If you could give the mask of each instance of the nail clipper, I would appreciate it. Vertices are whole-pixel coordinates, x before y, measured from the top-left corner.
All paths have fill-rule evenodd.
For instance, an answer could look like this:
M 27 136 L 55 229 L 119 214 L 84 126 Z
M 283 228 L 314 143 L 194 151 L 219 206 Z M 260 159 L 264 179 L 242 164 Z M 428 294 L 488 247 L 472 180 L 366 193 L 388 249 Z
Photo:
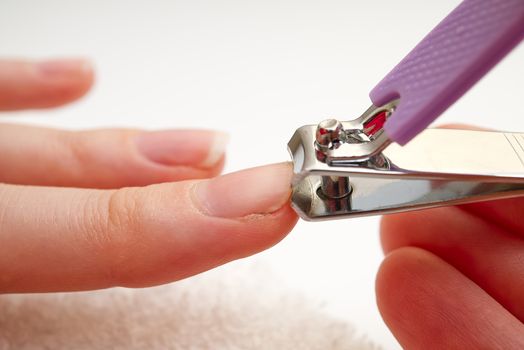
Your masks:
M 508 53 L 524 39 L 524 0 L 465 0 L 436 27 L 369 93 L 373 105 L 356 119 L 342 122 L 334 119 L 325 120 L 316 125 L 307 125 L 297 129 L 288 144 L 294 167 L 292 206 L 304 220 L 322 220 L 399 212 L 418 209 L 524 195 L 524 133 L 442 129 L 425 128 L 458 99 Z

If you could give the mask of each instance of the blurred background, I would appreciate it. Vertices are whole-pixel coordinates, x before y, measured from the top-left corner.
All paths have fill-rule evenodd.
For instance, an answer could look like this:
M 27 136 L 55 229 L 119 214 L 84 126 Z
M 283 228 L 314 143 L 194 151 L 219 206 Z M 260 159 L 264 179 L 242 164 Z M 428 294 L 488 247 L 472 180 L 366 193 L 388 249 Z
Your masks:
M 153 129 L 187 127 L 221 129 L 231 135 L 225 172 L 263 164 L 289 160 L 286 143 L 296 128 L 332 116 L 342 120 L 355 118 L 370 105 L 368 91 L 427 33 L 458 4 L 458 0 L 427 1 L 277 0 L 254 1 L 250 0 L 133 1 L 101 0 L 79 1 L 55 0 L 1 0 L 0 5 L 0 56 L 8 58 L 52 58 L 66 56 L 87 56 L 93 60 L 98 75 L 94 90 L 79 102 L 56 110 L 3 113 L 2 120 L 75 129 L 115 126 Z M 359 334 L 388 349 L 400 348 L 381 319 L 375 303 L 374 276 L 382 258 L 378 235 L 379 217 L 319 223 L 300 222 L 287 239 L 278 246 L 257 256 L 233 263 L 233 267 L 259 260 L 270 265 L 285 285 L 321 301 L 326 312 L 354 324 Z M 497 129 L 524 130 L 524 121 L 520 104 L 523 96 L 524 48 L 521 44 L 437 122 L 456 122 L 473 124 Z

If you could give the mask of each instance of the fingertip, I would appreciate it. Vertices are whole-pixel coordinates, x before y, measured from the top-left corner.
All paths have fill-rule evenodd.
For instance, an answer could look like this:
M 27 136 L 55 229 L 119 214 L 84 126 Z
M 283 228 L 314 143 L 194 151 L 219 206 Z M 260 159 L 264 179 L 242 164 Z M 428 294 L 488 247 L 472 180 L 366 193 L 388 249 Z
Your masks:
M 95 82 L 96 75 L 95 72 L 95 67 L 93 61 L 89 59 L 83 59 L 79 61 L 77 84 L 76 82 L 76 92 L 71 95 L 70 101 L 72 101 L 82 97 L 88 93 L 92 88 Z
M 400 248 L 400 249 L 387 254 L 381 263 L 377 272 L 375 284 L 377 303 L 381 312 L 386 312 L 390 303 L 388 302 L 394 298 L 394 293 L 398 288 L 398 284 L 402 282 L 402 276 L 403 272 L 399 269 L 402 265 L 406 258 L 405 249 L 406 249 L 409 257 L 409 248 Z
M 80 98 L 88 92 L 94 81 L 94 71 L 92 63 L 88 60 L 81 58 L 71 58 L 69 59 L 57 59 L 41 61 L 7 60 L 0 61 L 0 110 L 13 110 L 35 108 L 48 108 L 62 105 Z
M 219 161 L 224 159 L 225 151 L 230 139 L 229 134 L 225 133 L 226 132 L 214 131 L 211 144 L 207 152 L 207 155 L 200 165 L 205 168 L 211 168 L 215 167 Z
M 424 344 L 431 343 L 434 334 L 417 325 L 417 321 L 424 323 L 429 327 L 432 317 L 440 317 L 434 314 L 433 308 L 439 301 L 439 296 L 432 283 L 440 278 L 442 268 L 438 264 L 443 262 L 431 253 L 422 249 L 414 247 L 403 247 L 393 251 L 387 255 L 381 264 L 377 273 L 375 285 L 377 306 L 384 321 L 391 330 L 397 339 L 403 346 L 419 348 Z M 435 292 L 435 301 L 430 300 Z M 424 309 L 431 315 L 425 315 Z
M 281 241 L 289 234 L 296 224 L 299 218 L 289 204 L 285 204 L 281 208 L 270 214 L 259 215 L 257 214 L 239 219 L 249 225 L 256 225 L 257 229 L 249 233 L 250 237 L 244 241 L 250 243 L 247 245 L 240 245 L 244 250 L 239 252 L 237 258 L 249 256 L 272 247 Z
M 391 225 L 392 221 L 392 215 L 386 215 L 381 217 L 380 222 L 379 231 L 381 247 L 384 254 L 386 254 L 391 250 L 390 246 L 389 237 L 390 237 L 389 233 L 393 229 Z
M 413 273 L 417 270 L 417 266 L 422 263 L 426 257 L 427 252 L 422 249 L 414 247 L 402 247 L 387 254 L 381 264 L 377 273 L 376 288 L 378 301 L 386 302 L 383 306 L 388 306 L 392 304 L 386 303 L 389 301 L 396 298 L 396 292 L 402 290 L 401 286 L 406 285 L 406 281 L 413 281 Z
M 208 167 L 203 169 L 204 171 L 205 176 L 201 178 L 212 178 L 222 174 L 226 162 L 226 158 L 227 158 L 225 153 L 222 153 L 220 157 L 219 157 L 217 161 Z
M 380 233 L 381 245 L 384 253 L 387 254 L 393 250 L 402 246 L 404 242 L 404 238 L 406 230 L 410 230 L 416 223 L 417 219 L 416 217 L 417 213 L 405 213 L 401 214 L 394 214 L 383 216 L 380 222 Z
M 91 88 L 94 82 L 95 76 L 93 64 L 91 60 L 84 58 L 71 58 L 67 59 L 59 59 L 47 60 L 36 63 L 34 66 L 38 76 L 36 79 L 40 81 L 41 85 L 40 96 L 35 96 L 35 107 L 41 108 L 56 107 L 76 100 L 84 96 Z
M 275 212 L 288 202 L 291 194 L 291 179 L 293 175 L 292 169 L 289 163 L 280 163 L 243 170 L 222 176 L 205 182 L 198 183 L 194 190 L 194 196 L 195 206 L 200 208 L 201 212 L 213 217 L 230 218 L 240 218 L 251 215 L 260 214 L 267 214 Z

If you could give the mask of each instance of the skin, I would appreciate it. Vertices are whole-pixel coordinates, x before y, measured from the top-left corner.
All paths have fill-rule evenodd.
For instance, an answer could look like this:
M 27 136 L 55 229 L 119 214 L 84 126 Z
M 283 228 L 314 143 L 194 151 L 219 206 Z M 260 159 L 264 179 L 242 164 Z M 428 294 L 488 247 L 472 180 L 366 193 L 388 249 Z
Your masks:
M 0 124 L 0 293 L 68 291 L 96 289 L 116 286 L 143 287 L 165 283 L 187 277 L 236 259 L 248 256 L 274 245 L 292 229 L 297 219 L 289 204 L 291 174 L 290 165 L 285 163 L 251 169 L 218 177 L 224 162 L 225 135 L 207 130 L 173 130 L 150 132 L 139 130 L 96 130 L 75 132 L 7 124 Z M 94 74 L 88 61 L 75 59 L 40 62 L 0 61 L 0 110 L 57 107 L 83 96 L 93 84 Z
M 399 214 L 383 217 L 381 225 L 381 240 L 386 257 L 378 272 L 376 282 L 376 298 L 382 317 L 402 346 L 407 349 L 524 349 L 524 224 L 522 217 L 524 210 L 524 198 L 515 198 Z
M 224 161 L 222 134 L 200 130 L 172 130 L 157 132 L 134 130 L 98 130 L 75 132 L 0 123 L 0 293 L 88 290 L 115 286 L 144 287 L 178 280 L 265 249 L 277 243 L 293 228 L 297 218 L 289 206 L 291 167 L 284 163 L 251 169 L 218 177 Z M 409 349 L 524 349 L 524 244 L 524 199 L 508 199 L 458 207 L 449 207 L 387 216 L 382 220 L 381 239 L 386 256 L 377 274 L 376 288 L 377 302 L 383 318 L 402 346 Z M 48 62 L 0 61 L 0 110 L 56 107 L 75 100 L 85 94 L 92 85 L 94 75 L 89 63 L 83 60 L 61 60 Z

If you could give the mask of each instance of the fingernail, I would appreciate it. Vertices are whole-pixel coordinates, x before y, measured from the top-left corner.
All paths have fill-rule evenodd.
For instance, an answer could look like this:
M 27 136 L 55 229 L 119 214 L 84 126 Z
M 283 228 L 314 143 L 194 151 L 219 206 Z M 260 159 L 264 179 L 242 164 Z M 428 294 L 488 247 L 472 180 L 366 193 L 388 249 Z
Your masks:
M 67 74 L 84 74 L 92 71 L 92 65 L 90 61 L 85 59 L 78 59 L 56 59 L 39 62 L 36 65 L 38 69 L 41 73 L 46 75 L 53 76 Z
M 156 163 L 169 166 L 186 165 L 202 167 L 206 168 L 214 166 L 224 155 L 225 149 L 229 138 L 227 134 L 221 132 L 202 130 L 169 130 L 165 131 L 142 132 L 135 137 L 135 143 L 138 150 L 144 157 Z
M 292 169 L 290 163 L 280 163 L 272 165 L 254 168 L 237 172 L 200 182 L 195 187 L 195 197 L 197 206 L 207 214 L 211 216 L 229 218 L 242 217 L 253 214 L 265 214 L 274 212 L 281 208 L 289 199 L 291 190 Z

